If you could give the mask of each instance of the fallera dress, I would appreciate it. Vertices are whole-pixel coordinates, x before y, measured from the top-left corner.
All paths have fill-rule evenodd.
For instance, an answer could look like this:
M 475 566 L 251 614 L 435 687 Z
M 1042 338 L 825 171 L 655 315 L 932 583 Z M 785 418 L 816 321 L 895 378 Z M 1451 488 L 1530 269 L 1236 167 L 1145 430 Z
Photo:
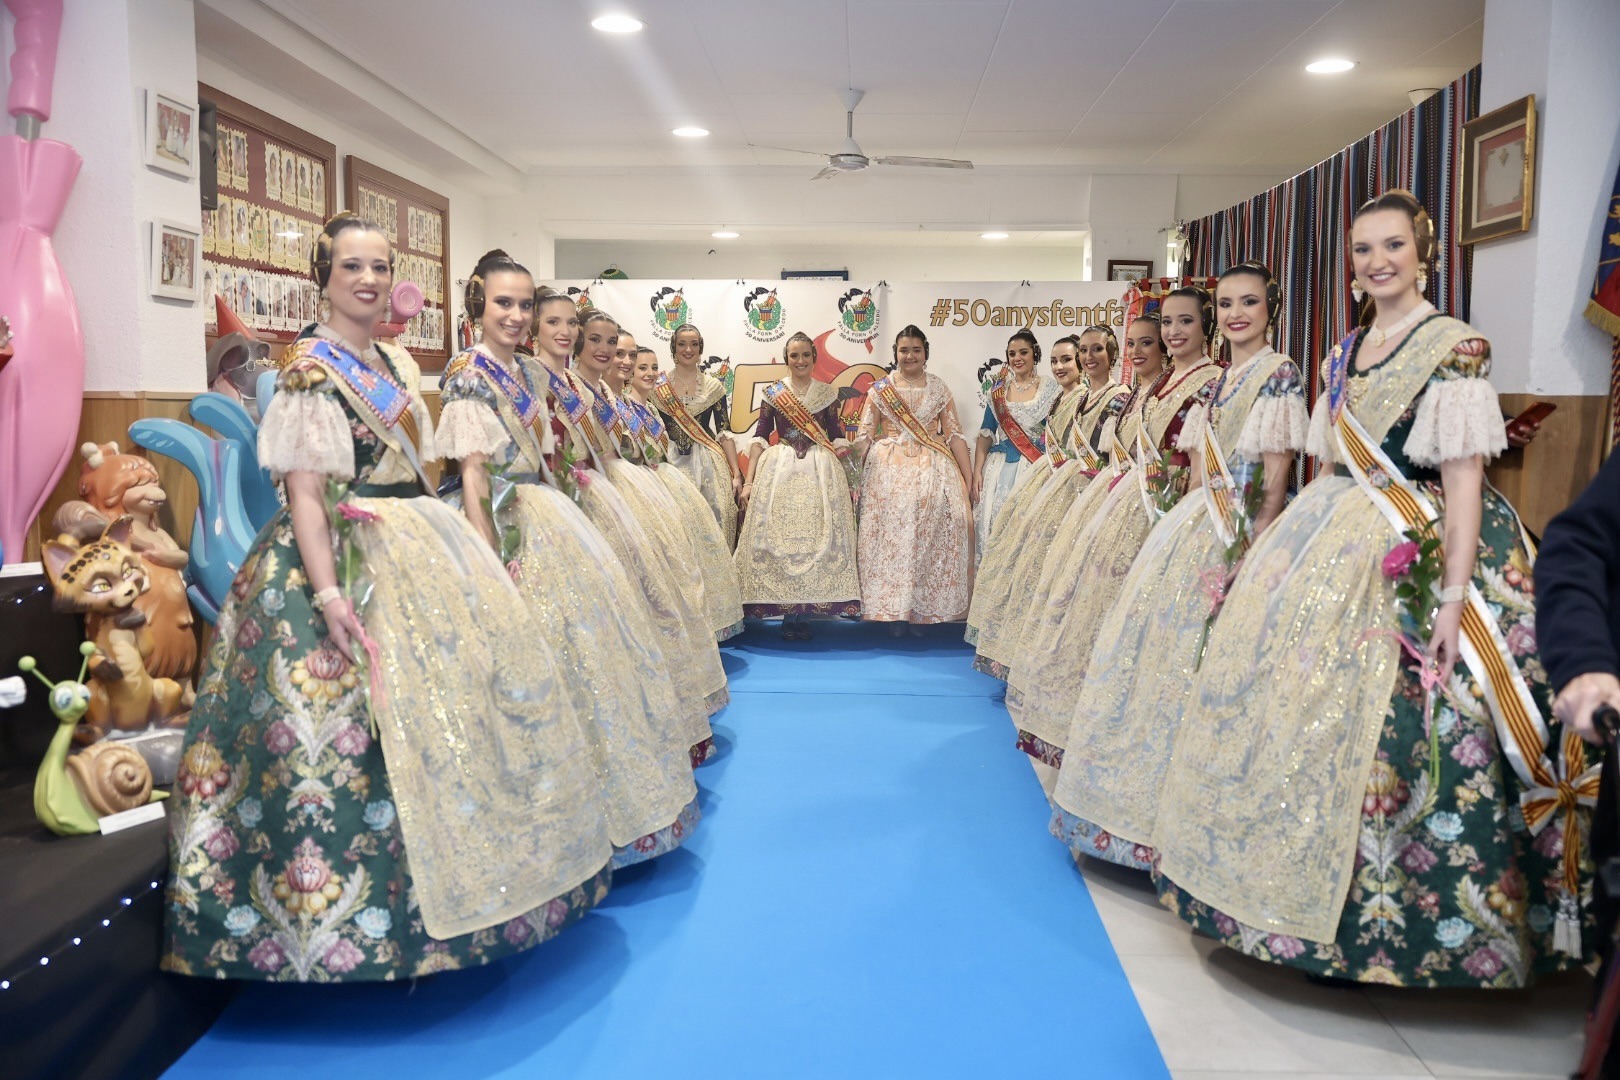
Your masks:
M 364 568 L 347 586 L 376 649 L 375 686 L 331 644 L 284 507 L 260 532 L 234 581 L 205 661 L 169 815 L 171 864 L 162 967 L 201 977 L 308 982 L 387 980 L 485 964 L 550 939 L 600 901 L 609 886 L 611 847 L 592 763 L 561 669 L 500 561 L 459 512 L 423 492 L 418 444 L 431 456 L 432 432 L 415 365 L 404 352 L 373 347 L 362 355 L 324 332 L 292 346 L 260 430 L 260 459 L 277 477 L 307 470 L 342 485 L 342 508 L 333 517 L 352 526 L 340 564 Z
M 1260 478 L 1263 453 L 1295 454 L 1304 449 L 1308 424 L 1302 376 L 1291 359 L 1268 348 L 1223 373 L 1207 406 L 1190 411 L 1178 442 L 1183 450 L 1225 459 L 1206 468 L 1207 481 L 1171 509 L 1150 533 L 1125 580 L 1119 598 L 1100 626 L 1078 702 L 1072 713 L 1061 770 L 1053 793 L 1052 834 L 1067 844 L 1076 859 L 1086 855 L 1141 870 L 1150 868 L 1152 827 L 1174 737 L 1184 715 L 1216 590 L 1228 574 L 1228 550 L 1235 560 L 1252 525 L 1247 509 L 1258 504 L 1244 496 Z
M 1041 469 L 1045 458 L 1044 447 L 1048 418 L 1062 391 L 1055 379 L 1046 375 L 1039 376 L 1034 396 L 1027 401 L 1011 402 L 1008 397 L 1011 386 L 1008 372 L 1004 370 L 992 385 L 978 435 L 991 440 L 984 467 L 980 499 L 975 511 L 977 550 L 982 561 L 993 532 L 999 525 L 998 516 L 1017 485 Z
M 1118 598 L 1125 576 L 1160 513 L 1150 501 L 1174 502 L 1185 489 L 1187 458 L 1175 445 L 1188 413 L 1208 400 L 1222 369 L 1205 359 L 1184 370 L 1168 369 L 1149 387 L 1140 388 L 1118 427 L 1120 446 L 1114 456 L 1130 456 L 1131 466 L 1107 485 L 1090 484 L 1066 517 L 1044 561 L 1036 601 L 1027 614 L 1009 676 L 1007 704 L 1019 729 L 1018 746 L 1053 767 L 1059 766 L 1072 712 L 1101 622 Z M 1180 473 L 1163 471 L 1166 462 Z
M 707 505 L 691 483 L 675 475 L 679 470 L 659 467 L 664 451 L 653 452 L 654 444 L 645 428 L 642 409 L 601 383 L 595 388 L 599 419 L 615 439 L 620 462 L 609 466 L 609 473 L 634 507 L 655 520 L 648 527 L 655 537 L 663 535 L 671 553 L 696 574 L 698 591 L 688 594 L 717 642 L 726 640 L 743 630 L 743 613 L 736 571 L 731 558 L 731 546 L 721 535 L 711 513 L 697 511 Z
M 608 543 L 571 498 L 558 489 L 544 461 L 551 428 L 544 407 L 545 372 L 531 359 L 520 357 L 510 365 L 479 349 L 461 354 L 448 365 L 442 384 L 437 449 L 449 460 L 484 454 L 499 471 L 493 485 L 514 487 L 493 497 L 497 530 L 517 530 L 516 582 L 567 676 L 564 681 L 590 738 L 617 869 L 674 850 L 690 834 L 700 817 L 687 740 L 678 722 L 679 710 L 667 660 L 656 636 L 647 604 Z M 458 487 L 447 496 L 453 505 L 461 502 Z
M 1598 774 L 1583 745 L 1552 721 L 1534 634 L 1530 556 L 1513 508 L 1486 483 L 1476 561 L 1463 614 L 1462 654 L 1426 726 L 1420 674 L 1389 635 L 1406 628 L 1383 560 L 1403 538 L 1395 523 L 1444 517 L 1441 462 L 1500 452 L 1507 445 L 1485 341 L 1466 323 L 1433 313 L 1375 367 L 1356 371 L 1361 331 L 1334 349 L 1311 425 L 1308 449 L 1334 471 L 1310 483 L 1250 550 L 1212 633 L 1171 758 L 1153 834 L 1162 900 L 1194 928 L 1254 958 L 1357 981 L 1392 985 L 1509 988 L 1527 985 L 1537 973 L 1577 965 L 1595 940 L 1590 909 L 1591 867 L 1583 840 Z
M 739 537 L 735 559 L 742 583 L 745 611 L 750 617 L 764 618 L 797 614 L 829 616 L 859 615 L 861 589 L 856 560 L 856 522 L 843 455 L 847 453 L 836 389 L 816 381 L 801 398 L 784 378 L 767 389 L 748 452 L 758 455 L 752 476 L 752 493 Z
M 890 375 L 871 386 L 863 410 L 857 441 L 870 445 L 863 464 L 857 549 L 863 620 L 943 623 L 961 618 L 968 608 L 971 589 L 973 525 L 966 486 L 948 446 L 951 439 L 963 440 L 952 394 L 940 378 L 928 374 L 925 387 L 906 387 Z
M 730 398 L 725 384 L 711 375 L 700 372 L 694 392 L 689 396 L 681 395 L 667 373 L 661 376 L 653 397 L 654 404 L 663 417 L 672 444 L 668 460 L 687 474 L 711 508 L 728 548 L 735 543 L 738 526 L 738 510 L 731 480 L 730 466 L 719 441 L 729 438 Z
M 707 718 L 726 704 L 730 695 L 716 645 L 706 623 L 677 582 L 681 580 L 667 555 L 668 548 L 655 541 L 623 494 L 597 465 L 614 458 L 614 440 L 597 418 L 595 395 L 573 371 L 553 371 L 543 365 L 554 447 L 547 461 L 555 474 L 578 493 L 581 509 L 607 540 L 647 604 L 671 674 L 679 709 L 678 722 L 692 749 L 694 765 L 714 755 L 714 742 Z M 685 567 L 678 572 L 690 579 L 695 568 Z
M 1110 380 L 1094 391 L 1087 385 L 1059 400 L 1049 421 L 1045 467 L 1032 470 L 1009 498 L 976 575 L 965 640 L 977 647 L 973 667 L 1004 681 L 1015 649 L 1013 640 L 1039 576 L 1042 560 L 1060 523 L 1073 502 L 1106 463 L 1105 424 L 1118 417 L 1130 392 L 1128 387 Z

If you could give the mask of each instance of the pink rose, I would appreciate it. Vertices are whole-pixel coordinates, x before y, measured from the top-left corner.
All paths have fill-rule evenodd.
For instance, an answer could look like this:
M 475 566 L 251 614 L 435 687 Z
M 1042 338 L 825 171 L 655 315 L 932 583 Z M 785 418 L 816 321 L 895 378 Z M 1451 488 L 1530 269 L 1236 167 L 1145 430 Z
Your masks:
M 1402 851 L 1400 857 L 1400 863 L 1408 871 L 1414 873 L 1425 873 L 1434 867 L 1438 862 L 1438 856 L 1431 850 L 1421 843 L 1413 842 Z
M 1420 546 L 1415 541 L 1406 541 L 1392 548 L 1385 556 L 1382 563 L 1382 572 L 1387 578 L 1396 579 L 1406 576 L 1419 559 Z
M 1304 953 L 1305 947 L 1302 941 L 1296 937 L 1284 935 L 1270 935 L 1266 940 L 1267 949 L 1273 956 L 1284 959 L 1296 958 Z
M 281 946 L 273 939 L 267 938 L 255 945 L 248 955 L 249 962 L 258 970 L 269 973 L 276 973 L 287 963 L 287 958 Z
M 1506 642 L 1512 655 L 1517 656 L 1524 656 L 1534 654 L 1538 648 L 1534 630 L 1522 623 L 1514 623 L 1506 632 Z
M 364 522 L 368 523 L 380 520 L 377 514 L 363 509 L 347 502 L 338 503 L 337 510 L 344 519 L 355 522 Z
M 561 926 L 568 918 L 570 911 L 569 903 L 560 898 L 552 898 L 545 906 L 545 919 L 547 926 L 553 928 Z
M 243 621 L 238 630 L 235 641 L 237 648 L 244 650 L 251 649 L 263 639 L 263 630 L 261 626 L 256 620 L 250 618 Z
M 331 973 L 344 974 L 353 970 L 366 958 L 363 952 L 347 938 L 339 938 L 326 953 L 323 958 L 323 964 Z
M 239 841 L 235 833 L 230 828 L 222 826 L 211 833 L 203 842 L 204 849 L 211 858 L 217 861 L 222 861 L 234 855 L 239 849 Z
M 291 727 L 283 721 L 278 720 L 271 725 L 265 736 L 265 746 L 268 751 L 274 754 L 281 755 L 289 753 L 297 744 L 297 738 Z
M 1482 735 L 1476 732 L 1464 737 L 1451 751 L 1452 758 L 1463 766 L 1473 768 L 1483 767 L 1491 761 L 1491 748 Z
M 581 490 L 588 488 L 591 482 L 591 477 L 586 471 L 576 466 L 573 469 L 573 476 L 577 487 Z
M 1500 956 L 1493 950 L 1488 947 L 1481 947 L 1464 959 L 1461 965 L 1465 971 L 1476 978 L 1484 980 L 1493 978 L 1503 970 L 1504 965 Z
M 355 723 L 346 724 L 335 736 L 332 744 L 339 754 L 352 757 L 364 754 L 369 747 L 371 739 L 364 727 Z
M 522 915 L 509 921 L 505 926 L 503 932 L 503 936 L 508 945 L 519 946 L 528 941 L 534 935 L 534 928 L 527 918 Z

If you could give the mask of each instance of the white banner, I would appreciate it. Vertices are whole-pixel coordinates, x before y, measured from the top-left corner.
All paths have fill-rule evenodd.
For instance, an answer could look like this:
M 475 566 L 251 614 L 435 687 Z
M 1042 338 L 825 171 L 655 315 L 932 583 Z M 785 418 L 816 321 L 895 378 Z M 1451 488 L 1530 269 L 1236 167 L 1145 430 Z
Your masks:
M 753 428 L 764 389 L 784 375 L 783 349 L 788 336 L 801 330 L 817 343 L 816 377 L 839 388 L 852 387 L 860 394 L 843 409 L 852 433 L 865 392 L 891 362 L 894 335 L 909 323 L 922 327 L 930 343 L 929 369 L 952 389 L 970 446 L 985 408 L 981 385 L 989 363 L 1002 361 L 1007 340 L 1018 328 L 1031 328 L 1043 348 L 1042 372 L 1053 343 L 1092 324 L 1108 324 L 1123 337 L 1126 284 L 1115 282 L 925 282 L 865 285 L 833 281 L 617 280 L 557 282 L 552 285 L 613 316 L 642 345 L 656 350 L 666 371 L 672 366 L 669 342 L 676 327 L 690 322 L 703 332 L 706 370 L 730 381 L 733 393 L 731 432 L 742 436 Z

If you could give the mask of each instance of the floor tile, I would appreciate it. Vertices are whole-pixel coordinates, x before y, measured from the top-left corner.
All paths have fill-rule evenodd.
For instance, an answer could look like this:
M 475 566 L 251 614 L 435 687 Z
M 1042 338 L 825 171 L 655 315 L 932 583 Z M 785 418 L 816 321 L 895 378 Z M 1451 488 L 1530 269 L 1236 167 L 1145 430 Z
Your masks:
M 1546 979 L 1529 991 L 1406 991 L 1380 988 L 1367 990 L 1367 997 L 1436 1076 L 1492 1078 L 1565 1077 L 1576 1067 L 1583 1047 L 1584 1012 L 1592 985 L 1583 972 Z
M 1158 903 L 1157 894 L 1145 873 L 1089 859 L 1079 869 L 1116 952 L 1120 955 L 1155 955 L 1178 956 L 1206 955 L 1220 946 L 1212 940 L 1192 933 L 1186 924 L 1177 919 Z
M 1429 1070 L 1359 989 L 1342 990 L 1312 986 L 1299 973 L 1264 965 L 1221 949 L 1207 956 L 1121 955 L 1121 962 L 1172 1072 L 1224 1071 L 1252 1077 L 1308 1075 L 1325 1071 L 1340 1076 L 1431 1076 Z

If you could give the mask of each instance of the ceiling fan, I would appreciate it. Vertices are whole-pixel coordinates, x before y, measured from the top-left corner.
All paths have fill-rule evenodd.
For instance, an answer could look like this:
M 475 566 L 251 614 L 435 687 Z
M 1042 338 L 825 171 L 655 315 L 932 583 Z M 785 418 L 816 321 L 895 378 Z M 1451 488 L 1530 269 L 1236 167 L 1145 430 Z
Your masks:
M 951 169 L 973 169 L 973 163 L 967 160 L 931 157 L 903 156 L 888 156 L 868 157 L 853 138 L 853 113 L 864 96 L 864 90 L 847 89 L 840 94 L 846 108 L 846 139 L 838 151 L 830 154 L 793 148 L 751 145 L 760 148 L 807 154 L 825 158 L 827 164 L 810 180 L 824 180 L 846 173 L 859 172 L 873 165 Z

